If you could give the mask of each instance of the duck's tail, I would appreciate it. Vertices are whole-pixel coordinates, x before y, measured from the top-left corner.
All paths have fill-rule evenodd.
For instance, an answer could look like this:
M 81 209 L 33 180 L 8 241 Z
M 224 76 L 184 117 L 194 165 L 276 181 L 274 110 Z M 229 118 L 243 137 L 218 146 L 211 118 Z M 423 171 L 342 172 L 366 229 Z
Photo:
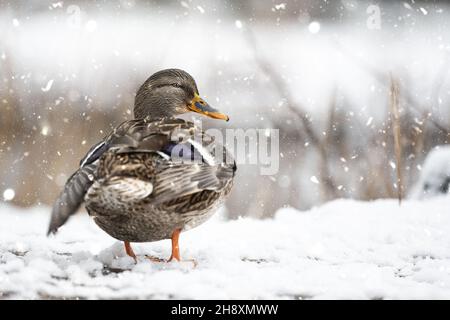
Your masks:
M 64 189 L 56 201 L 53 207 L 49 226 L 47 234 L 56 233 L 59 227 L 61 227 L 69 218 L 72 215 L 76 212 L 84 200 L 84 195 L 92 184 L 93 183 L 95 171 L 97 167 L 97 161 L 91 164 L 83 166 L 70 177 L 66 183 Z

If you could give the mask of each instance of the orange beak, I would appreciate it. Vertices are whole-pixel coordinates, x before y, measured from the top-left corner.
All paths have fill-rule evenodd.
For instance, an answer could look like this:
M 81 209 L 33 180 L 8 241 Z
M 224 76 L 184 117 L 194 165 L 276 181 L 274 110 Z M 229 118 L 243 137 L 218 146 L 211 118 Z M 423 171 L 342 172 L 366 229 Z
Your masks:
M 229 117 L 226 115 L 213 108 L 206 102 L 197 94 L 195 94 L 194 98 L 188 106 L 189 110 L 206 116 L 211 118 L 225 120 L 225 121 L 229 121 Z

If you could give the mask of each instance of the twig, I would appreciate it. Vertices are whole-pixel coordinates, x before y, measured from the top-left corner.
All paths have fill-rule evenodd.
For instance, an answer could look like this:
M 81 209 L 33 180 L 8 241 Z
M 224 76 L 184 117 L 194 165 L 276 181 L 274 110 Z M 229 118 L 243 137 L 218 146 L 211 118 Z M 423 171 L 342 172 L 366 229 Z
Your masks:
M 403 179 L 401 167 L 402 154 L 401 137 L 400 123 L 399 106 L 399 93 L 398 84 L 396 80 L 395 81 L 391 74 L 390 97 L 390 107 L 392 116 L 392 124 L 394 140 L 394 144 L 396 161 L 397 183 L 397 190 L 399 205 L 401 203 L 403 196 Z

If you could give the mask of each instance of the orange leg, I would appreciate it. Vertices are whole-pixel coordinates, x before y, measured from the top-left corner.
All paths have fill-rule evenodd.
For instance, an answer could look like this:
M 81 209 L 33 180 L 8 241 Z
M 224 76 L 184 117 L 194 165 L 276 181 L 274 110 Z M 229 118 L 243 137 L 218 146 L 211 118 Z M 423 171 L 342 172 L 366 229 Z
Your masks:
M 136 264 L 137 262 L 137 257 L 132 248 L 129 241 L 124 241 L 125 249 L 126 252 L 128 256 L 132 257 L 134 260 Z
M 171 240 L 172 242 L 172 252 L 171 256 L 168 261 L 169 262 L 173 260 L 174 259 L 178 261 L 180 261 L 179 244 L 179 236 L 181 232 L 181 229 L 177 229 L 173 232 Z
M 162 259 L 156 257 L 150 256 L 146 256 L 148 259 L 154 262 L 169 262 L 173 260 L 174 259 L 178 261 L 182 261 L 181 260 L 179 249 L 179 238 L 181 231 L 181 229 L 176 229 L 172 234 L 171 240 L 172 242 L 172 252 L 170 258 L 166 261 Z M 135 254 L 132 249 L 129 241 L 124 241 L 126 253 L 131 257 L 137 262 L 137 258 Z M 195 268 L 197 264 L 198 263 L 194 260 L 188 260 L 186 261 L 191 261 L 194 265 Z

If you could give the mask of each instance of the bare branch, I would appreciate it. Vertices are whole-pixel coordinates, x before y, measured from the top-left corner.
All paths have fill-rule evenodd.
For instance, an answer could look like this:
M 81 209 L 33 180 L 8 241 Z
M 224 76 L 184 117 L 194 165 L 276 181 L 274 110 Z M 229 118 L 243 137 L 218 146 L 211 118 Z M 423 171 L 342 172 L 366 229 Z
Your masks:
M 390 108 L 392 116 L 392 124 L 396 162 L 397 182 L 397 192 L 399 203 L 400 205 L 403 197 L 403 187 L 402 164 L 402 157 L 401 134 L 400 126 L 399 103 L 399 90 L 397 81 L 391 75 L 390 96 Z

